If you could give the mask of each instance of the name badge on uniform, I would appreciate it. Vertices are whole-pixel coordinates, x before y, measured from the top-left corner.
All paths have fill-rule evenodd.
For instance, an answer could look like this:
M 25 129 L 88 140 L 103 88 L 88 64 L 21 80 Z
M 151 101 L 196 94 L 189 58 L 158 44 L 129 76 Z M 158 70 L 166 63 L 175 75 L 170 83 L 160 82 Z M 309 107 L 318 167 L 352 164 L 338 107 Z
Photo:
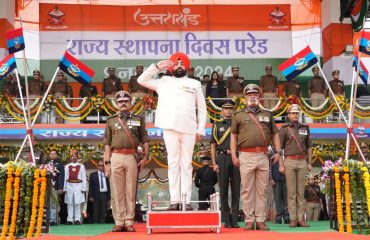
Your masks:
M 182 86 L 182 90 L 183 90 L 187 92 L 195 93 L 197 91 L 195 90 L 197 89 L 186 86 Z
M 220 133 L 221 132 L 226 130 L 224 129 L 226 128 L 223 127 L 219 128 Z
M 302 135 L 308 135 L 308 134 L 307 130 L 302 130 L 304 129 L 300 130 L 299 129 L 299 134 Z
M 118 123 L 115 123 L 115 128 L 120 129 L 123 127 Z
M 267 122 L 268 124 L 269 120 L 269 117 L 267 117 L 259 116 L 259 122 Z
M 141 122 L 136 120 L 132 120 L 128 121 L 127 125 L 132 126 L 140 126 L 141 124 Z

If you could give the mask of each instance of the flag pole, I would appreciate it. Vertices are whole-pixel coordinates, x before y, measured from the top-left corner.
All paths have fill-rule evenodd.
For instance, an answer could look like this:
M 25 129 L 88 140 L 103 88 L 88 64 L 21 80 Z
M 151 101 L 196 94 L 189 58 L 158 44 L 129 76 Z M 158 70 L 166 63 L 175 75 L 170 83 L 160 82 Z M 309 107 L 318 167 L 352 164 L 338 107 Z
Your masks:
M 35 116 L 32 122 L 31 127 L 31 129 L 34 125 L 38 116 L 40 113 L 43 105 L 47 98 L 48 94 L 50 91 L 53 84 L 55 80 L 55 78 L 57 74 L 60 69 L 60 67 L 58 66 L 54 74 L 46 92 L 45 93 L 41 103 L 39 106 Z M 21 146 L 21 147 L 18 152 L 16 160 L 17 160 L 25 144 L 26 138 L 27 140 L 27 134 L 26 136 Z M 68 50 L 73 40 L 72 38 L 67 45 L 67 50 Z
M 352 101 L 354 93 L 354 84 L 356 73 L 355 67 L 353 67 L 351 87 L 350 104 L 350 114 L 351 114 L 353 106 L 353 101 Z M 347 130 L 346 142 L 346 146 L 345 159 L 347 159 L 349 158 L 350 142 L 350 135 L 348 131 Z M 349 119 L 350 123 L 349 123 L 351 127 L 351 121 L 350 116 L 349 114 Z M 357 68 L 358 70 L 358 65 Z
M 32 159 L 29 159 L 30 163 L 33 165 L 35 165 L 34 159 L 34 153 L 32 143 L 33 145 L 31 134 L 32 136 L 32 128 L 30 128 L 30 127 L 27 116 L 26 111 L 24 104 L 24 101 L 22 92 L 17 68 L 15 68 L 15 72 L 18 86 L 19 94 L 21 99 L 21 103 L 24 117 L 24 119 L 26 126 L 26 133 L 27 131 L 26 139 L 28 136 Z M 21 151 L 19 151 L 15 160 L 14 160 L 16 163 L 18 159 Z M 24 148 L 24 143 L 23 146 Z
M 326 83 L 330 93 L 334 100 L 337 106 L 340 113 L 344 120 L 346 125 L 347 125 L 347 132 L 349 132 L 353 139 L 356 146 L 359 151 L 359 152 L 363 159 L 364 157 L 360 149 L 360 147 L 356 138 L 354 134 L 350 129 L 350 126 L 346 118 L 345 117 L 343 112 L 336 98 L 334 93 L 333 92 L 327 79 L 324 74 L 320 65 L 321 64 L 317 64 L 318 67 Z
M 26 104 L 28 112 L 28 117 L 29 121 L 31 119 L 30 106 L 29 92 L 28 83 L 27 66 L 26 58 L 25 49 L 22 50 L 23 54 L 23 60 L 24 74 L 25 80 L 26 98 Z M 20 24 L 22 29 L 22 33 L 23 33 L 23 29 L 22 18 L 20 15 Z

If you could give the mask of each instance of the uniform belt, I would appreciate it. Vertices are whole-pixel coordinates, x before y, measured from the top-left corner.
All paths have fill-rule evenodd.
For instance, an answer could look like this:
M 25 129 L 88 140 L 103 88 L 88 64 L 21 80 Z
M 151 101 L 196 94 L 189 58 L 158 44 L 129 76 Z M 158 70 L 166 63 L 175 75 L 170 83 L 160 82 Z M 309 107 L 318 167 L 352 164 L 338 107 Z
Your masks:
M 136 153 L 136 149 L 114 149 L 113 148 L 112 153 L 125 154 L 134 154 Z
M 243 152 L 264 152 L 268 151 L 268 147 L 256 147 L 254 148 L 240 148 L 240 151 Z
M 292 155 L 288 156 L 284 156 L 287 158 L 295 160 L 302 160 L 306 159 L 306 156 L 302 155 Z
M 229 150 L 217 150 L 218 155 L 219 154 L 223 154 L 230 155 L 230 154 L 226 152 Z
M 82 181 L 83 180 L 75 179 L 71 179 L 67 180 L 67 182 L 72 183 L 81 183 Z

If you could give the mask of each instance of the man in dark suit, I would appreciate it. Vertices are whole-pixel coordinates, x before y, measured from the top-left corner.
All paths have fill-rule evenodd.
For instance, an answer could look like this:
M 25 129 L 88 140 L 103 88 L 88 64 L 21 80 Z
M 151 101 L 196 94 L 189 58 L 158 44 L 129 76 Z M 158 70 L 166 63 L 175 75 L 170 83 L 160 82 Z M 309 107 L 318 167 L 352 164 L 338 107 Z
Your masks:
M 93 207 L 94 223 L 105 223 L 105 216 L 107 208 L 107 204 L 110 199 L 110 187 L 108 178 L 104 174 L 104 164 L 101 159 L 98 163 L 98 171 L 90 173 L 89 184 L 89 201 L 93 203 Z

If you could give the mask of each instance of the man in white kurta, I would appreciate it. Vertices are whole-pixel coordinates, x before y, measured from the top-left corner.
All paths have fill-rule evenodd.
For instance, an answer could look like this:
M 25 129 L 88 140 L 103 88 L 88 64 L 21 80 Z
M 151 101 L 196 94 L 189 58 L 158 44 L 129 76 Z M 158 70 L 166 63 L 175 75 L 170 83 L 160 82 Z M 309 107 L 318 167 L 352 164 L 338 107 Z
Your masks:
M 186 192 L 186 201 L 189 203 L 191 197 L 192 175 L 192 159 L 195 142 L 201 140 L 201 136 L 205 134 L 206 114 L 206 105 L 200 82 L 186 77 L 186 71 L 190 66 L 190 60 L 184 53 L 176 53 L 168 60 L 164 60 L 150 66 L 147 69 L 138 79 L 139 84 L 158 93 L 158 103 L 155 120 L 155 126 L 163 129 L 164 141 L 166 146 L 168 157 L 168 170 L 169 188 L 171 200 L 171 204 L 168 210 L 180 210 L 181 194 Z M 168 70 L 173 73 L 173 76 L 164 76 L 160 79 L 152 79 L 159 71 Z M 192 210 L 191 206 L 187 203 L 186 210 Z
M 65 197 L 65 202 L 67 205 L 68 214 L 67 219 L 67 225 L 71 225 L 73 222 L 77 225 L 81 224 L 81 204 L 85 202 L 85 195 L 87 188 L 86 173 L 84 165 L 76 161 L 78 160 L 77 155 L 73 155 L 71 158 L 71 162 L 65 166 L 65 174 L 64 191 L 66 192 Z

